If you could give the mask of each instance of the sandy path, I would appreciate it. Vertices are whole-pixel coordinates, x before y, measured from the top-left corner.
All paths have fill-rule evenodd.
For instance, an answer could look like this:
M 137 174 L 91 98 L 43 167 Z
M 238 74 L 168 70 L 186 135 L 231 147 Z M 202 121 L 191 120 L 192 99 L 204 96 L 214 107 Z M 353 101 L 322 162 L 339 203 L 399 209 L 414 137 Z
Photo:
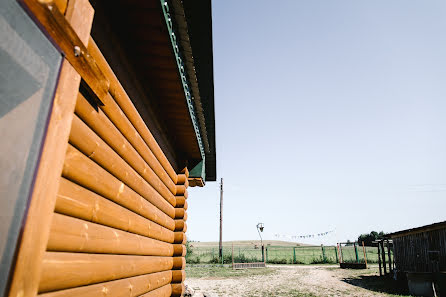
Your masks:
M 367 290 L 347 283 L 341 280 L 345 277 L 349 277 L 352 272 L 347 270 L 331 269 L 326 266 L 274 266 L 275 271 L 274 274 L 232 278 L 188 278 L 185 283 L 195 291 L 195 297 L 199 297 L 204 296 L 209 297 L 240 296 L 238 297 L 259 296 L 359 296 L 363 297 L 376 296 L 389 296 L 384 294 Z

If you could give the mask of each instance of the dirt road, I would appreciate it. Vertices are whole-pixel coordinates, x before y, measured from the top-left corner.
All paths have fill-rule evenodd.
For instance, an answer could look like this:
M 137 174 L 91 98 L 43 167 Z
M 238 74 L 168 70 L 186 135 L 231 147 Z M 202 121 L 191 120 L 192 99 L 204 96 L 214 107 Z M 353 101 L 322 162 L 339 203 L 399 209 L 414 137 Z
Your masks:
M 342 270 L 335 266 L 303 266 L 293 265 L 285 266 L 271 266 L 262 274 L 237 276 L 225 275 L 215 276 L 203 274 L 201 277 L 188 277 L 185 283 L 195 291 L 194 297 L 213 297 L 236 296 L 240 297 L 269 296 L 293 296 L 297 297 L 330 296 L 359 296 L 363 297 L 378 296 L 397 296 L 388 293 L 381 292 L 386 284 L 381 284 L 382 280 L 376 274 L 376 268 L 365 270 Z

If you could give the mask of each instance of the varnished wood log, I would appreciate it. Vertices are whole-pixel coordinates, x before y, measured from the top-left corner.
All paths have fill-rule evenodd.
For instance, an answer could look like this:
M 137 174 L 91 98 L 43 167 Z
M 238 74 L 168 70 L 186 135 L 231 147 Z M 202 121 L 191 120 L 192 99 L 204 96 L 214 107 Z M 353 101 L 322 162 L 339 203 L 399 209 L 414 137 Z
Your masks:
M 157 289 L 167 285 L 170 289 L 170 283 L 172 279 L 172 270 L 132 277 L 98 284 L 63 290 L 37 295 L 40 297 L 95 297 L 99 296 L 116 297 L 120 297 L 124 296 L 129 297 L 135 297 L 148 292 L 152 292 Z
M 184 269 L 186 264 L 185 257 L 173 257 L 173 264 L 172 269 L 176 270 L 180 270 Z
M 57 198 L 55 210 L 56 212 L 111 227 L 138 234 L 155 239 L 170 243 L 174 243 L 174 232 L 139 215 L 119 205 L 64 178 L 60 180 L 59 193 Z
M 182 219 L 184 217 L 185 213 L 185 212 L 184 208 L 175 208 L 175 219 Z
M 176 185 L 176 195 L 179 196 L 183 195 L 186 191 L 186 187 L 183 185 Z
M 187 181 L 188 183 L 188 179 L 185 174 L 178 174 L 177 183 L 179 185 L 184 185 Z
M 108 118 L 101 109 L 97 110 L 90 105 L 80 92 L 76 104 L 76 114 L 98 135 L 131 166 L 151 185 L 167 200 L 174 206 L 174 196 L 167 186 L 160 179 L 153 170 Z M 169 183 L 173 191 L 174 189 L 173 182 Z
M 174 232 L 174 243 L 176 244 L 180 244 L 180 243 L 184 244 L 186 241 L 186 237 L 185 233 L 181 232 Z
M 169 284 L 160 288 L 149 292 L 140 296 L 141 297 L 167 297 L 171 296 L 172 292 L 172 288 L 170 284 Z
M 87 285 L 140 275 L 164 271 L 172 269 L 174 258 L 170 257 L 138 256 L 73 253 L 53 252 L 47 252 L 44 257 L 42 265 L 42 271 L 40 280 L 39 291 L 41 293 Z
M 74 68 L 67 60 L 63 59 L 61 70 L 52 106 L 49 115 L 45 137 L 35 178 L 34 187 L 31 191 L 29 205 L 21 234 L 14 266 L 11 270 L 11 283 L 8 297 L 33 297 L 37 294 L 42 258 L 44 254 L 48 238 L 52 215 L 56 199 L 57 191 L 67 145 L 73 112 L 81 78 Z M 94 11 L 87 0 L 69 0 L 81 4 L 84 13 L 80 16 L 76 14 L 72 14 L 66 18 L 81 40 L 88 36 L 92 24 Z
M 172 201 L 168 202 L 129 165 L 83 122 L 76 116 L 75 116 L 72 123 L 72 127 L 69 140 L 71 144 L 81 151 L 87 156 L 135 191 L 151 203 L 168 215 L 173 218 L 175 217 L 175 211 L 173 206 L 176 202 L 174 197 L 172 194 Z
M 179 232 L 177 231 L 181 231 L 185 233 L 187 229 L 187 224 L 183 221 L 185 220 L 175 220 L 175 227 L 174 231 Z
M 177 257 L 184 257 L 186 254 L 186 249 L 185 245 L 181 244 L 174 244 L 173 247 L 173 255 Z
M 107 198 L 171 230 L 174 230 L 175 223 L 171 218 L 124 184 L 72 146 L 69 144 L 67 151 L 62 174 L 66 178 Z
M 122 254 L 127 255 L 167 256 L 174 256 L 174 245 L 135 234 L 108 227 L 63 215 L 59 214 L 54 214 L 47 249 L 49 251 L 77 252 L 92 253 Z M 177 246 L 175 250 L 179 250 Z
M 169 176 L 165 171 L 152 152 L 141 137 L 141 136 L 128 119 L 114 100 L 109 93 L 104 99 L 104 104 L 101 108 L 107 116 L 126 138 L 138 152 L 160 178 L 169 188 L 172 192 L 172 194 L 176 195 L 176 187 L 171 188 L 172 185 L 169 181 L 173 182 Z
M 98 65 L 110 82 L 110 91 L 122 110 L 144 140 L 147 145 L 154 154 L 157 160 L 173 182 L 173 184 L 177 184 L 177 175 L 171 165 L 143 120 L 122 86 L 105 59 L 92 38 L 91 37 L 88 45 L 88 49 L 96 61 Z
M 172 283 L 180 283 L 184 281 L 186 276 L 185 270 L 173 270 L 172 273 Z
M 180 284 L 171 284 L 172 288 L 172 291 L 171 296 L 178 297 L 183 296 L 185 289 L 185 285 L 182 283 L 178 283 Z
M 184 208 L 186 202 L 186 198 L 185 200 L 184 196 L 176 196 L 176 206 L 174 207 L 179 208 Z
M 186 211 L 188 208 L 188 204 L 186 200 L 183 207 Z

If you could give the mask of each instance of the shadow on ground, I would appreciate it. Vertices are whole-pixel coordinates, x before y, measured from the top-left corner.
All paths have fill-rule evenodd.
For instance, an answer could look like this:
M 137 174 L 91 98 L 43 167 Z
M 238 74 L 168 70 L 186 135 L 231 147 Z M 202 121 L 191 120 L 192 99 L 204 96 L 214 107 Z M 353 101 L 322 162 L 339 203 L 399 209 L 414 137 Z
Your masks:
M 353 278 L 345 278 L 341 280 L 349 284 L 369 290 L 377 292 L 392 294 L 401 295 L 409 295 L 407 285 L 407 283 L 403 281 L 396 281 L 391 278 L 382 276 L 383 277 L 373 275 L 371 276 L 360 276 Z

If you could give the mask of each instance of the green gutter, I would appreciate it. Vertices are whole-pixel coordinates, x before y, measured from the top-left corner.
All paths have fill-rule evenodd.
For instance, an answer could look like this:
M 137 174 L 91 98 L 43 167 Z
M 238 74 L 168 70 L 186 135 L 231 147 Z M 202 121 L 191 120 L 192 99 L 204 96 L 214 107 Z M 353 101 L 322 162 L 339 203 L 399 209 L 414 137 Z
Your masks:
M 180 49 L 177 39 L 177 35 L 175 31 L 169 9 L 168 0 L 160 0 L 163 12 L 164 17 L 169 34 L 170 39 L 173 51 L 175 55 L 179 74 L 181 78 L 183 89 L 185 96 L 190 116 L 195 132 L 196 137 L 200 151 L 202 159 L 200 163 L 203 167 L 202 172 L 204 171 L 204 166 L 205 154 L 201 135 L 199 127 L 198 120 L 195 114 L 195 107 L 192 101 L 193 99 L 191 92 L 190 83 L 186 75 L 185 65 L 181 56 Z M 204 175 L 200 175 L 200 176 L 204 178 Z

